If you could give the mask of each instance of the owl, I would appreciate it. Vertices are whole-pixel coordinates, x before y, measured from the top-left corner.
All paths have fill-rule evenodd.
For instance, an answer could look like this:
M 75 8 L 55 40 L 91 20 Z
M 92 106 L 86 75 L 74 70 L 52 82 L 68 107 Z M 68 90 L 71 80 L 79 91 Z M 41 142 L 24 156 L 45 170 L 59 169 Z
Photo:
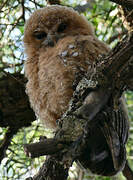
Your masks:
M 93 27 L 88 21 L 88 20 L 77 12 L 70 8 L 64 6 L 56 5 L 52 5 L 38 10 L 33 13 L 25 25 L 24 38 L 25 51 L 27 55 L 27 59 L 25 63 L 25 73 L 28 80 L 26 87 L 26 90 L 32 107 L 35 112 L 37 117 L 42 121 L 47 128 L 56 128 L 56 120 L 61 117 L 63 113 L 67 110 L 69 102 L 73 94 L 74 90 L 74 86 L 73 86 L 77 73 L 86 73 L 99 56 L 106 54 L 109 50 L 108 46 L 102 42 L 98 40 L 94 33 Z
M 58 5 L 52 5 L 35 11 L 25 25 L 24 38 L 25 51 L 27 55 L 27 59 L 25 63 L 25 73 L 28 80 L 26 85 L 26 89 L 31 105 L 37 116 L 44 124 L 48 128 L 56 129 L 56 120 L 59 119 L 68 108 L 72 96 L 75 89 L 75 84 L 78 84 L 79 79 L 76 76 L 80 74 L 83 75 L 88 72 L 94 72 L 96 63 L 99 56 L 107 54 L 110 50 L 107 45 L 97 39 L 94 33 L 94 30 L 92 26 L 86 19 L 71 8 Z M 119 111 L 113 112 L 110 117 L 110 111 L 106 113 L 108 117 L 102 120 L 100 124 L 91 129 L 89 138 L 88 139 L 88 143 L 82 155 L 78 159 L 80 164 L 87 169 L 88 168 L 94 173 L 106 176 L 110 176 L 115 174 L 124 168 L 126 157 L 125 145 L 128 137 L 128 123 L 127 119 L 124 115 L 123 107 L 120 107 Z M 106 122 L 108 120 L 108 125 Z

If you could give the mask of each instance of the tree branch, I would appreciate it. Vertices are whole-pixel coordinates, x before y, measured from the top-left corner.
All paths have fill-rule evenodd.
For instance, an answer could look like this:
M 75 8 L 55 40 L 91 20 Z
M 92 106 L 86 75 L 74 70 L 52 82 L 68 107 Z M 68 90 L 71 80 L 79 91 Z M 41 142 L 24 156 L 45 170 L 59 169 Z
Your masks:
M 133 1 L 131 0 L 111 0 L 109 1 L 115 2 L 115 3 L 123 6 L 124 8 L 124 6 L 128 7 L 133 8 Z
M 29 103 L 28 98 L 25 92 L 25 84 L 26 80 L 24 77 L 24 75 L 18 73 L 14 74 L 13 75 L 6 72 L 5 71 L 5 76 L 3 76 L 0 80 L 0 127 L 7 127 L 8 129 L 2 141 L 1 140 L 0 151 L 0 162 L 5 157 L 6 153 L 6 151 L 11 142 L 12 137 L 17 133 L 19 129 L 23 127 L 30 126 L 32 121 L 36 120 L 35 119 L 35 116 L 33 111 L 30 107 Z
M 133 173 L 129 166 L 127 160 L 126 163 L 125 167 L 123 171 L 123 175 L 128 179 L 126 180 L 133 180 Z
M 36 180 L 49 180 L 47 179 L 52 180 L 66 180 L 68 176 L 68 169 L 69 168 L 65 167 L 64 166 L 61 162 L 60 160 L 55 157 L 48 157 L 44 164 L 43 163 L 42 169 L 41 167 L 37 175 L 36 175 L 31 179 Z
M 50 155 L 55 154 L 59 152 L 63 149 L 65 149 L 65 145 L 66 146 L 68 145 L 64 142 L 59 141 L 55 139 L 44 139 L 46 140 L 36 143 L 30 144 L 26 144 L 25 143 L 24 148 L 26 155 L 32 158 L 38 157 L 44 155 Z
M 95 0 L 92 0 L 87 3 L 83 5 L 76 5 L 78 6 L 74 7 L 74 10 L 78 11 L 79 13 L 83 13 L 84 12 L 88 9 L 92 9 L 94 1 Z

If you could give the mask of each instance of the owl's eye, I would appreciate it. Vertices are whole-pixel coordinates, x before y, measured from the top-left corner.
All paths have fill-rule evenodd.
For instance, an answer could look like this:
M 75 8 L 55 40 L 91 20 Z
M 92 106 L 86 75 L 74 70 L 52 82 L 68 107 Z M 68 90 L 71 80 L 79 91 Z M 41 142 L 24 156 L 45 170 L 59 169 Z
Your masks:
M 40 40 L 46 37 L 48 35 L 44 32 L 35 32 L 34 35 L 36 39 Z
M 62 23 L 58 26 L 58 30 L 56 31 L 61 32 L 62 32 L 66 29 L 67 25 L 66 23 Z

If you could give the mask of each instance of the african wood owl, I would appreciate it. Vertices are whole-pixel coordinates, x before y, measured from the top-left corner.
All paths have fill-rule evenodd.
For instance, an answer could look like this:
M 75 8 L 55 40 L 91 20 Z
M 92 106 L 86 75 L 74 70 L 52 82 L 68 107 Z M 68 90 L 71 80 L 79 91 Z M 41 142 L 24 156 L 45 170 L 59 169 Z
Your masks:
M 77 12 L 70 8 L 63 6 L 56 5 L 52 5 L 38 10 L 33 13 L 30 18 L 27 22 L 25 26 L 24 37 L 24 41 L 25 49 L 27 56 L 27 60 L 25 64 L 25 73 L 28 80 L 26 87 L 26 90 L 30 100 L 31 105 L 37 115 L 47 127 L 54 128 L 56 127 L 56 120 L 61 117 L 63 113 L 67 110 L 69 102 L 73 94 L 74 90 L 73 84 L 76 78 L 76 74 L 82 72 L 86 72 L 97 58 L 99 56 L 102 54 L 106 54 L 110 49 L 102 42 L 98 40 L 94 34 L 93 26 L 81 15 Z

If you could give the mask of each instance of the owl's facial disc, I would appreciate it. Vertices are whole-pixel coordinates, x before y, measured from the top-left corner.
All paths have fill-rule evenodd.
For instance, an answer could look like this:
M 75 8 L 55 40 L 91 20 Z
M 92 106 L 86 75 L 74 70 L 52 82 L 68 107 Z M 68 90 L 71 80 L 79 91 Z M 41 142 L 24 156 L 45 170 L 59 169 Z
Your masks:
M 33 37 L 34 36 L 37 40 L 41 41 L 43 45 L 48 46 L 54 47 L 52 46 L 54 46 L 54 42 L 50 34 L 48 33 L 47 35 L 47 33 L 43 31 L 35 30 L 34 33 Z
M 68 25 L 64 22 L 60 23 L 59 22 L 57 29 L 54 28 L 56 27 L 51 28 L 51 32 L 50 30 L 49 33 L 48 33 L 46 38 L 43 43 L 44 46 L 48 46 L 53 47 L 58 41 L 60 39 L 64 37 L 64 31 L 66 30 L 67 26 Z
M 33 35 L 36 40 L 40 41 L 43 46 L 48 47 L 52 47 L 57 43 L 59 39 L 63 38 L 65 35 L 65 31 L 67 28 L 67 23 L 63 22 L 59 23 L 58 22 L 55 29 L 55 26 L 47 28 L 46 30 L 46 27 L 44 32 L 43 28 L 39 28 L 34 31 Z

